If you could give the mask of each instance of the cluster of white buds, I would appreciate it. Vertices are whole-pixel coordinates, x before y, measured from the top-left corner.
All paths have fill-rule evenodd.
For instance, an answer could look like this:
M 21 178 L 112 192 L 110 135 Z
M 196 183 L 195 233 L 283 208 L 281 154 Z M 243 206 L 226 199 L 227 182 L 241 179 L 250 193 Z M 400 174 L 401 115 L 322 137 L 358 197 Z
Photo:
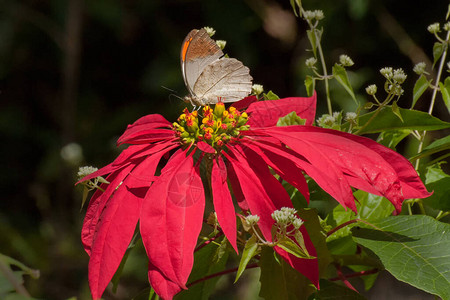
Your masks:
M 90 166 L 82 166 L 84 167 L 80 167 L 77 174 L 78 180 L 80 180 L 86 176 L 91 174 L 97 171 L 98 169 L 98 168 Z
M 393 76 L 393 80 L 395 83 L 402 84 L 406 80 L 407 76 L 404 72 L 403 69 L 399 68 L 399 69 L 394 70 Z
M 372 96 L 376 94 L 377 90 L 377 86 L 374 84 L 372 84 L 366 87 L 366 92 L 367 94 Z
M 300 228 L 303 223 L 301 219 L 296 216 L 297 211 L 294 208 L 284 207 L 279 210 L 274 211 L 271 215 L 272 217 L 275 221 L 278 226 L 284 228 L 288 227 L 289 225 L 293 225 L 296 230 Z
M 425 71 L 426 65 L 424 62 L 420 62 L 416 64 L 413 69 L 414 72 L 419 75 L 426 74 L 428 73 Z
M 380 73 L 386 78 L 385 87 L 385 91 L 388 93 L 398 96 L 402 95 L 405 91 L 401 88 L 401 84 L 403 84 L 407 77 L 407 76 L 401 68 L 393 70 L 393 68 L 391 67 L 385 67 L 380 70 Z M 374 95 L 368 92 L 373 92 L 372 88 L 369 90 L 369 86 L 366 90 L 367 94 Z
M 341 65 L 345 67 L 349 67 L 353 65 L 354 65 L 354 63 L 352 59 L 347 55 L 343 54 L 344 55 L 340 55 L 339 60 Z
M 210 37 L 211 37 L 217 32 L 213 29 L 215 28 L 209 27 L 204 27 L 204 28 Z
M 256 225 L 260 219 L 260 217 L 256 215 L 247 215 L 245 219 L 247 223 L 251 226 Z
M 355 122 L 357 118 L 357 114 L 354 112 L 347 112 L 345 116 L 345 120 L 348 122 L 353 123 Z
M 450 22 L 446 22 L 448 23 L 445 23 L 443 27 L 445 31 L 450 31 Z
M 305 63 L 307 67 L 313 69 L 311 68 L 315 68 L 315 64 L 317 63 L 317 59 L 313 57 L 308 58 L 305 62 Z
M 389 80 L 392 79 L 393 75 L 393 71 L 392 67 L 385 67 L 381 69 L 380 68 L 380 73 L 387 79 Z
M 102 183 L 109 184 L 107 180 L 100 176 L 93 178 L 91 180 L 87 180 L 80 183 L 84 185 L 90 190 L 92 190 L 96 188 L 101 189 L 98 183 Z M 91 166 L 84 166 L 79 168 L 77 175 L 78 176 L 78 180 L 80 180 L 86 176 L 91 174 L 97 171 L 99 169 Z
M 342 117 L 342 113 L 340 112 L 333 112 L 333 114 L 332 115 L 326 114 L 323 115 L 317 119 L 317 125 L 323 128 L 332 128 L 334 129 L 339 128 L 340 124 L 341 126 Z
M 308 10 L 304 12 L 304 18 L 310 21 L 314 20 L 314 19 L 318 21 L 323 19 L 324 18 L 324 14 L 322 10 L 316 10 L 312 11 Z
M 222 50 L 224 49 L 226 45 L 226 41 L 224 40 L 216 40 L 216 44 L 218 45 L 221 50 Z
M 438 23 L 434 23 L 432 24 L 427 27 L 427 29 L 430 33 L 435 34 L 439 32 L 440 32 L 440 24 Z
M 263 85 L 257 84 L 253 84 L 252 87 L 252 94 L 256 95 L 258 96 L 264 92 L 264 90 Z

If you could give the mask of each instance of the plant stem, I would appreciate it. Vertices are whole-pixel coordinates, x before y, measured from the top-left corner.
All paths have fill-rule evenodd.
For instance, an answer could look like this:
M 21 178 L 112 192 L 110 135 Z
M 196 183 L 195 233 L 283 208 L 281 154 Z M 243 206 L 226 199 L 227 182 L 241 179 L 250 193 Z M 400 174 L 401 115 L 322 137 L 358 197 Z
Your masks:
M 371 123 L 376 117 L 380 112 L 383 107 L 384 106 L 379 106 L 375 111 L 374 113 L 368 121 L 353 134 L 357 135 Z
M 353 273 L 345 275 L 344 276 L 346 279 L 351 278 L 365 276 L 378 273 L 379 271 L 379 269 L 375 268 L 374 269 L 363 271 Z M 330 281 L 337 281 L 342 279 L 339 277 L 336 277 L 328 279 Z
M 330 116 L 333 114 L 330 95 L 329 89 L 328 76 L 325 60 L 320 41 L 317 44 L 317 47 L 319 54 L 322 66 L 324 79 L 325 81 L 325 86 L 327 99 L 327 103 L 328 111 Z M 314 28 L 314 33 L 316 38 L 316 42 L 318 39 L 317 30 L 315 29 Z
M 206 246 L 217 239 L 218 238 L 223 235 L 223 232 L 221 231 L 219 232 L 213 237 L 207 240 L 194 249 L 194 253 L 199 250 Z
M 359 221 L 359 219 L 354 219 L 349 221 L 348 221 L 344 223 L 343 223 L 327 232 L 327 237 L 331 235 L 342 228 L 347 226 L 353 223 L 355 223 Z
M 227 274 L 235 272 L 239 269 L 237 268 L 238 267 L 234 268 L 211 274 L 199 279 L 192 282 L 186 285 L 188 288 L 196 284 L 207 280 L 212 278 Z M 258 264 L 256 263 L 252 264 L 247 265 L 246 269 L 249 269 L 258 267 Z
M 448 50 L 448 48 L 450 37 L 450 31 L 448 31 L 447 34 L 445 41 L 445 48 L 442 54 L 436 79 L 436 87 L 440 85 L 439 84 L 444 66 Z M 439 89 L 435 88 L 432 95 L 431 102 L 429 107 L 428 114 L 432 115 L 437 94 L 438 90 Z M 425 132 L 424 130 L 419 143 L 418 150 L 419 154 L 422 150 L 426 134 L 426 130 Z M 420 163 L 420 159 L 417 159 L 415 164 L 415 168 L 417 171 Z
M 440 211 L 438 215 L 436 216 L 436 220 L 439 220 L 446 216 L 450 214 L 450 211 L 445 212 L 441 211 Z
M 4 277 L 14 288 L 17 293 L 24 296 L 29 297 L 30 297 L 30 295 L 23 285 L 21 283 L 15 276 L 13 272 L 11 270 L 1 258 L 0 260 L 0 273 L 2 273 Z
M 340 280 L 349 288 L 357 292 L 358 292 L 351 284 L 347 279 L 345 275 L 343 273 L 341 269 L 340 265 L 336 265 L 336 269 L 339 279 Z
M 325 87 L 326 91 L 327 101 L 328 112 L 330 116 L 333 114 L 330 95 L 329 88 L 328 78 L 328 74 L 324 56 L 320 41 L 321 41 L 321 35 L 319 38 L 317 27 L 316 29 L 317 23 L 313 25 L 308 19 L 304 18 L 304 19 L 308 24 L 312 32 L 314 33 L 315 39 L 317 43 L 317 50 L 318 50 L 321 63 L 323 71 L 323 76 L 321 76 L 325 81 Z M 300 6 L 301 14 L 301 15 L 305 16 L 305 11 L 302 6 Z M 314 44 L 310 46 L 314 47 Z

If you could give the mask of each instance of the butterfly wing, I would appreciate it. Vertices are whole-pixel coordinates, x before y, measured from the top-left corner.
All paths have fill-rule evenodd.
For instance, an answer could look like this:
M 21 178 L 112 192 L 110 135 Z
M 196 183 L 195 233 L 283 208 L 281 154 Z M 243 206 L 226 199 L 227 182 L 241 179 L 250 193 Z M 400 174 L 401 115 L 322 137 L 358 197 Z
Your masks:
M 234 102 L 242 99 L 251 93 L 252 83 L 252 79 L 253 79 L 249 73 L 250 71 L 243 63 L 236 59 L 232 58 L 222 58 L 208 65 L 199 76 L 194 86 L 193 90 L 194 94 L 206 104 L 217 103 L 220 97 L 222 102 Z
M 220 58 L 224 54 L 218 45 L 210 37 L 204 28 L 198 30 L 194 29 L 187 35 L 182 45 L 181 53 L 180 57 L 182 73 L 185 84 L 191 95 L 195 95 L 193 88 L 198 78 L 205 68 L 212 63 Z

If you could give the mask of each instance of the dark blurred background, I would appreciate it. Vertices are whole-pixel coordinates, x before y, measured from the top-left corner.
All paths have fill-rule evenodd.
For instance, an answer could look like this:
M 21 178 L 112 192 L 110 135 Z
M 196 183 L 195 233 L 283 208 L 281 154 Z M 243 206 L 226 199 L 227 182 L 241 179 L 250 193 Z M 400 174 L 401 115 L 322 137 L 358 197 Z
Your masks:
M 179 50 L 184 37 L 192 29 L 211 25 L 217 32 L 213 38 L 227 40 L 225 52 L 241 61 L 250 68 L 254 81 L 282 96 L 306 96 L 303 81 L 307 72 L 303 62 L 311 55 L 303 21 L 294 17 L 288 1 L 262 0 L 185 0 L 0 0 L 0 138 L 4 143 L 0 151 L 0 253 L 11 256 L 40 271 L 40 280 L 26 280 L 26 286 L 33 296 L 45 299 L 89 298 L 87 279 L 88 256 L 83 249 L 79 238 L 84 211 L 80 212 L 82 188 L 74 186 L 78 166 L 91 165 L 100 167 L 110 162 L 119 152 L 115 146 L 115 141 L 129 123 L 146 114 L 158 112 L 173 122 L 185 104 L 175 96 L 184 97 L 186 93 L 179 65 Z M 361 102 L 366 101 L 364 89 L 368 84 L 377 83 L 381 92 L 383 81 L 377 70 L 385 66 L 402 67 L 409 76 L 405 86 L 405 96 L 398 102 L 401 107 L 410 108 L 413 88 L 416 77 L 411 68 L 418 62 L 432 60 L 432 47 L 435 40 L 426 30 L 428 25 L 437 21 L 443 23 L 449 2 L 445 0 L 412 1 L 406 0 L 302 0 L 305 9 L 322 9 L 325 15 L 323 45 L 329 68 L 337 61 L 340 54 L 348 54 L 356 63 L 350 70 L 350 79 Z M 117 296 L 105 293 L 107 299 L 128 299 L 146 286 L 146 258 L 141 247 L 130 261 Z M 336 110 L 354 111 L 355 105 L 340 87 L 333 84 L 331 88 Z M 448 114 L 439 96 L 434 112 L 437 117 L 448 121 Z M 318 114 L 325 113 L 325 98 L 322 87 L 319 83 Z M 430 94 L 425 94 L 416 107 L 427 111 Z

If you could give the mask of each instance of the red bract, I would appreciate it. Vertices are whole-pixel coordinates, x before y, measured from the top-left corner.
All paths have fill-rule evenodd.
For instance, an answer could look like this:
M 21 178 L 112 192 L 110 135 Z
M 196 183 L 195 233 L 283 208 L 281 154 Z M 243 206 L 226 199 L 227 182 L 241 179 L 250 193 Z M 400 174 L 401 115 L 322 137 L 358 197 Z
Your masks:
M 369 139 L 333 130 L 311 127 L 315 111 L 316 96 L 308 98 L 288 98 L 274 101 L 252 102 L 246 111 L 250 114 L 247 125 L 241 123 L 241 114 L 234 108 L 226 112 L 229 123 L 220 123 L 220 127 L 234 133 L 215 142 L 209 138 L 214 130 L 206 128 L 196 141 L 189 140 L 188 132 L 168 122 L 161 115 L 147 115 L 129 126 L 117 143 L 131 144 L 112 163 L 82 179 L 82 181 L 109 174 L 106 178 L 110 183 L 100 185 L 104 192 L 97 191 L 92 197 L 88 207 L 82 230 L 82 241 L 86 251 L 90 255 L 89 270 L 89 282 L 93 299 L 99 299 L 115 272 L 131 240 L 138 221 L 142 238 L 149 260 L 149 280 L 156 293 L 164 299 L 171 299 L 175 294 L 184 289 L 193 265 L 193 253 L 202 225 L 205 203 L 204 189 L 198 168 L 204 156 L 212 158 L 211 183 L 214 205 L 220 227 L 233 247 L 237 252 L 235 211 L 227 181 L 231 184 L 234 195 L 241 209 L 261 218 L 258 225 L 267 241 L 272 241 L 271 229 L 274 222 L 270 214 L 283 207 L 293 207 L 289 196 L 279 181 L 272 175 L 271 169 L 296 188 L 309 200 L 309 193 L 304 173 L 311 177 L 343 206 L 356 210 L 351 187 L 355 187 L 388 198 L 399 212 L 404 198 L 423 198 L 429 195 L 411 164 L 399 154 Z M 276 251 L 293 267 L 303 274 L 317 286 L 319 278 L 317 259 L 300 259 L 275 246 Z M 295 110 L 299 116 L 307 121 L 305 126 L 276 127 L 276 120 Z M 179 118 L 186 121 L 188 131 L 196 129 L 196 113 L 186 113 Z M 316 250 L 303 226 L 301 229 L 309 255 L 316 256 Z M 213 116 L 224 111 L 223 106 L 208 112 L 207 124 L 214 124 Z M 160 176 L 155 174 L 164 157 L 170 154 L 170 158 L 161 170 Z M 239 131 L 229 129 L 230 124 L 241 126 Z M 194 152 L 201 152 L 200 158 L 194 161 Z

